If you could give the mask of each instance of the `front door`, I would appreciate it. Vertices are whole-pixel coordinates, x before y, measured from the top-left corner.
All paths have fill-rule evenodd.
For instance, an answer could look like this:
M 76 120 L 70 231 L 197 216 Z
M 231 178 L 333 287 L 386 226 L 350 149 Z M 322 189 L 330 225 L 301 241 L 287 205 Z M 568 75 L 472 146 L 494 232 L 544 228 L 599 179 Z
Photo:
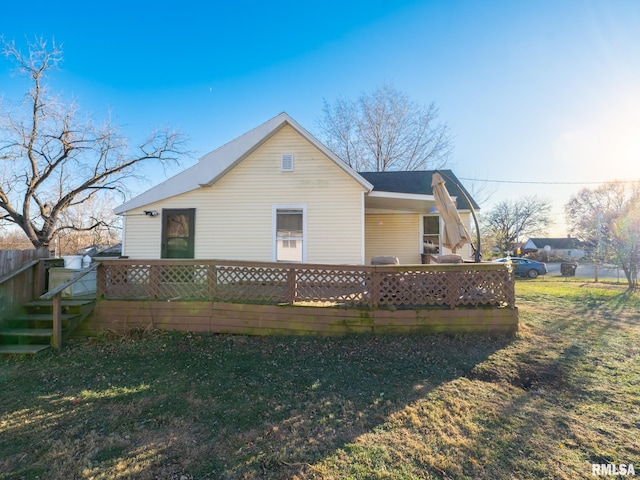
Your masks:
M 194 259 L 195 232 L 194 230 L 195 220 L 195 209 L 163 209 L 162 214 L 162 245 L 161 258 L 179 258 Z

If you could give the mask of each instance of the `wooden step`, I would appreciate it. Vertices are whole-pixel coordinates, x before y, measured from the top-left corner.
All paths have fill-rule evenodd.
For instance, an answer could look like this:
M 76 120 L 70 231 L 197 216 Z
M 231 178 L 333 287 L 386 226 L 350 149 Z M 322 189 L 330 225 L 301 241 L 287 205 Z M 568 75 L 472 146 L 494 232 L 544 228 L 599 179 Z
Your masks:
M 89 299 L 85 300 L 79 299 L 61 299 L 61 307 L 76 307 L 83 306 L 95 303 L 95 300 L 91 300 Z M 31 302 L 24 304 L 25 307 L 52 307 L 52 300 L 36 300 Z
M 51 337 L 53 334 L 53 329 L 45 329 L 23 328 L 9 328 L 0 330 L 0 336 L 25 337 Z
M 35 354 L 50 348 L 50 345 L 38 345 L 32 344 L 30 345 L 0 345 L 0 354 L 10 355 L 19 354 Z
M 50 347 L 51 340 L 53 336 L 53 300 L 47 300 L 37 299 L 22 306 L 27 312 L 31 311 L 39 313 L 25 313 L 12 315 L 3 322 L 5 328 L 0 328 L 0 354 L 34 354 Z M 86 298 L 69 298 L 61 300 L 61 307 L 63 312 L 74 312 L 72 313 L 61 313 L 60 318 L 62 325 L 62 338 L 68 337 L 71 333 L 93 310 L 95 303 L 95 296 Z
M 11 321 L 18 321 L 22 322 L 33 321 L 53 321 L 52 313 L 44 313 L 42 314 L 19 314 L 11 316 L 6 320 Z M 61 314 L 61 320 L 64 321 L 72 319 L 80 315 L 81 314 Z

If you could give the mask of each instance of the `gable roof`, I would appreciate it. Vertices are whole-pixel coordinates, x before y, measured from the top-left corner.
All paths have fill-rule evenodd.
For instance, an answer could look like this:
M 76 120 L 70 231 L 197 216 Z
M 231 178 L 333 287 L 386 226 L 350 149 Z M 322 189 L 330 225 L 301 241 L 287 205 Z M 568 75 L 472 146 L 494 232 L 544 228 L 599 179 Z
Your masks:
M 433 174 L 439 172 L 444 176 L 446 189 L 452 197 L 456 197 L 457 208 L 463 210 L 470 210 L 469 198 L 474 209 L 480 209 L 479 205 L 472 199 L 468 192 L 453 173 L 451 170 L 429 170 L 427 171 L 397 171 L 375 172 L 360 172 L 360 175 L 370 182 L 374 187 L 374 192 L 388 192 L 427 195 L 433 195 L 432 180 Z
M 269 139 L 287 125 L 291 127 L 304 138 L 317 148 L 339 167 L 368 191 L 374 186 L 357 173 L 287 114 L 284 112 L 200 158 L 198 163 L 144 192 L 114 209 L 115 214 L 121 214 L 129 210 L 140 207 L 203 187 L 209 187 L 213 185 L 228 172 Z
M 548 245 L 555 250 L 564 250 L 584 248 L 584 242 L 582 242 L 576 238 L 570 237 L 563 237 L 559 238 L 530 238 L 524 246 L 525 248 L 530 241 L 537 249 L 544 249 L 545 246 Z

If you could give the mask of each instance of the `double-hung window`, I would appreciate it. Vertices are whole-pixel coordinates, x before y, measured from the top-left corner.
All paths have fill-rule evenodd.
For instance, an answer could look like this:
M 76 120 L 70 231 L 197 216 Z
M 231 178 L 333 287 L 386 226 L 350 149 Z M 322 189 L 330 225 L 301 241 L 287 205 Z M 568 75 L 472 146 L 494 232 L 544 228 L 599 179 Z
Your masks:
M 275 261 L 282 262 L 303 262 L 305 258 L 305 252 L 306 248 L 305 239 L 305 208 L 296 206 L 288 207 L 274 206 L 274 220 L 275 226 L 274 253 Z

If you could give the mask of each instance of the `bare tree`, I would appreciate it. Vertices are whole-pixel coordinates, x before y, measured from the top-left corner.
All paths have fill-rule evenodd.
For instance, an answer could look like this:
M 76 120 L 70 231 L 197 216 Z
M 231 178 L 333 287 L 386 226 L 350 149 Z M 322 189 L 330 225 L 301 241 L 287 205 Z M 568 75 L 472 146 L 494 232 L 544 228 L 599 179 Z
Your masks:
M 573 235 L 584 241 L 591 250 L 596 261 L 608 261 L 621 266 L 627 278 L 629 289 L 636 289 L 638 281 L 638 270 L 640 266 L 640 182 L 625 183 L 619 182 L 611 182 L 594 189 L 584 188 L 572 197 L 565 206 L 565 214 Z
M 29 250 L 33 249 L 33 245 L 26 237 L 23 231 L 16 229 L 10 230 L 12 231 L 2 230 L 0 232 L 0 250 Z
M 182 153 L 181 148 L 185 141 L 181 134 L 167 130 L 157 130 L 135 148 L 130 148 L 119 128 L 107 121 L 97 126 L 90 118 L 82 116 L 74 103 L 66 104 L 48 92 L 44 81 L 47 74 L 58 66 L 62 59 L 62 49 L 53 42 L 50 47 L 42 38 L 28 44 L 26 54 L 19 50 L 14 43 L 2 40 L 3 54 L 17 65 L 17 72 L 29 79 L 30 89 L 22 102 L 11 106 L 3 105 L 0 111 L 0 221 L 15 225 L 23 230 L 30 242 L 36 247 L 48 247 L 57 232 L 73 229 L 91 231 L 101 223 L 99 217 L 82 225 L 65 222 L 73 217 L 64 215 L 67 210 L 99 197 L 105 192 L 126 192 L 126 181 L 137 175 L 140 166 L 150 163 L 176 162 Z
M 324 116 L 318 123 L 323 141 L 350 166 L 358 171 L 424 170 L 444 167 L 453 148 L 448 126 L 443 123 L 437 123 L 439 112 L 434 103 L 424 106 L 410 100 L 408 95 L 395 89 L 392 85 L 385 84 L 370 94 L 363 93 L 356 101 L 340 98 L 332 105 L 324 101 Z
M 108 247 L 120 242 L 122 229 L 121 219 L 113 213 L 112 206 L 116 200 L 107 195 L 102 198 L 92 197 L 83 203 L 68 209 L 61 215 L 60 224 L 64 226 L 58 228 L 55 238 L 56 250 L 59 255 L 73 254 L 83 248 L 92 246 L 101 247 Z
M 542 234 L 551 223 L 550 215 L 551 209 L 550 203 L 535 196 L 528 196 L 515 201 L 504 201 L 497 204 L 488 213 L 483 221 L 487 234 L 493 238 L 498 248 L 503 252 L 510 252 L 521 237 Z

